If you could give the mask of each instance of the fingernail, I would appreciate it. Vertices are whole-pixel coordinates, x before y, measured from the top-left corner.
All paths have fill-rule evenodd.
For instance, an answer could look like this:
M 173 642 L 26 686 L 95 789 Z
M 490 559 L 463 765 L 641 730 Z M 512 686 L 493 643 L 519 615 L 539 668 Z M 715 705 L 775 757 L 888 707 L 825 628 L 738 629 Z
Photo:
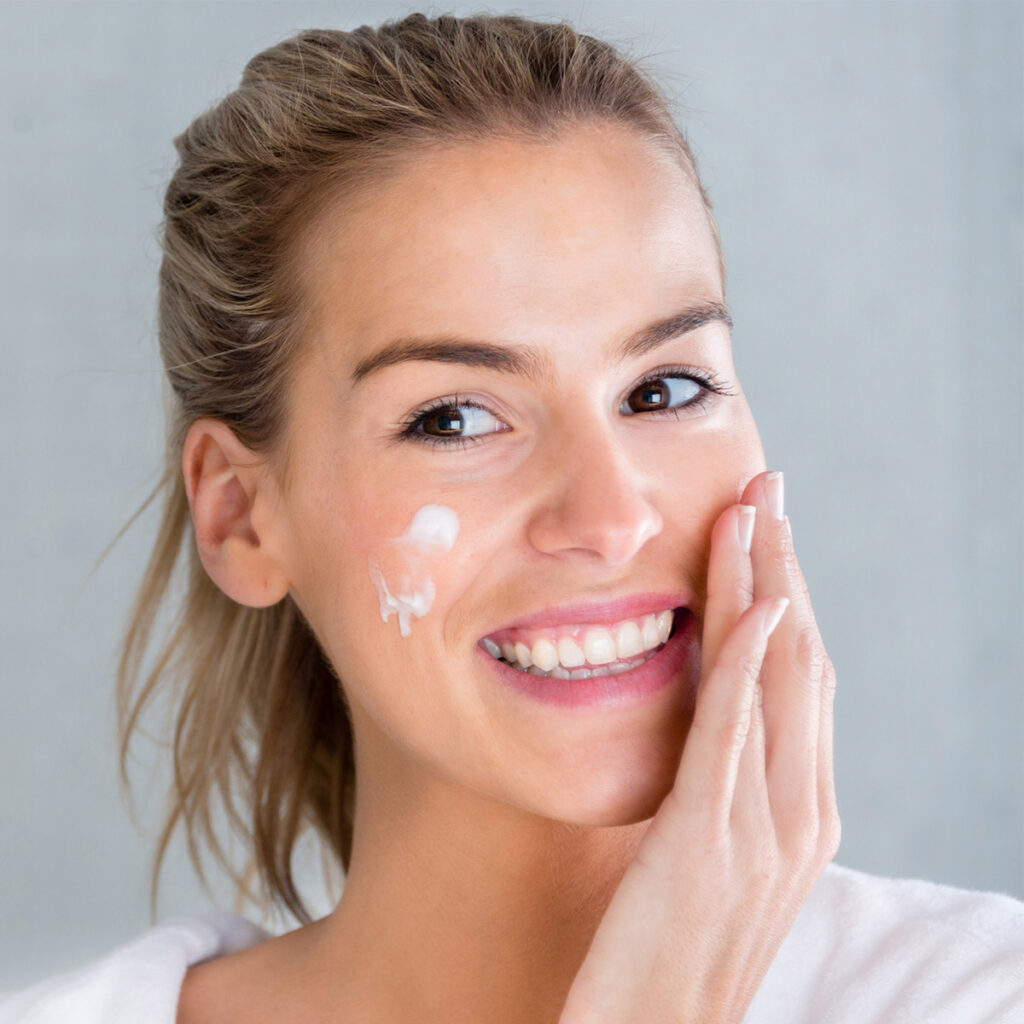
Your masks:
M 765 482 L 769 507 L 774 517 L 781 522 L 784 514 L 784 486 L 783 473 L 779 471 L 774 471 L 766 475 Z
M 765 636 L 770 636 L 778 624 L 790 602 L 789 598 L 785 597 L 778 597 L 770 608 L 765 617 L 763 625 Z
M 740 505 L 737 520 L 737 527 L 739 543 L 743 550 L 749 554 L 751 550 L 753 532 L 755 523 L 756 507 L 748 505 Z

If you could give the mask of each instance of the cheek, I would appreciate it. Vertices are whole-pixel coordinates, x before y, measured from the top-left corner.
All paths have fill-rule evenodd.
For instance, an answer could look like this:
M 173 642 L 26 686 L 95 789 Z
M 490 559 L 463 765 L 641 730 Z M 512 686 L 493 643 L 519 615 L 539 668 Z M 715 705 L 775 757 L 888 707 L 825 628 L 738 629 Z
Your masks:
M 637 457 L 644 462 L 646 475 L 655 491 L 667 501 L 680 506 L 716 515 L 728 505 L 739 501 L 746 483 L 765 468 L 762 443 L 749 406 L 742 394 L 728 398 L 729 404 L 712 418 L 694 420 L 692 431 L 668 428 L 663 436 L 651 435 L 646 444 L 637 448 Z
M 369 560 L 370 577 L 377 595 L 381 620 L 386 623 L 395 615 L 401 637 L 410 637 L 413 618 L 423 618 L 433 607 L 436 589 L 432 573 L 434 562 L 451 551 L 459 535 L 459 516 L 451 506 L 431 503 L 418 508 L 402 534 L 385 542 Z
M 382 626 L 369 570 L 369 560 L 390 538 L 402 532 L 403 524 L 379 481 L 363 479 L 343 462 L 332 464 L 332 473 L 309 478 L 290 527 L 298 547 L 293 594 L 334 661 L 351 637 L 364 636 L 374 622 Z

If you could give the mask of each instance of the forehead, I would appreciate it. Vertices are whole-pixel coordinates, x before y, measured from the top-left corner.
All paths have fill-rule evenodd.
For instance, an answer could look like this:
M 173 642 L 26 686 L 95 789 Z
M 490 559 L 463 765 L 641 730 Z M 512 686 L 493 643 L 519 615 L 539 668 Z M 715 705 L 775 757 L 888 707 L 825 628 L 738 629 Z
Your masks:
M 305 276 L 321 327 L 331 334 L 342 329 L 354 355 L 384 335 L 422 332 L 423 328 L 472 332 L 484 337 L 533 337 L 579 329 L 607 317 L 609 323 L 679 306 L 689 299 L 722 299 L 717 247 L 699 192 L 677 158 L 635 131 L 612 123 L 572 127 L 552 142 L 499 138 L 447 145 L 418 155 L 382 185 L 353 203 L 323 213 Z

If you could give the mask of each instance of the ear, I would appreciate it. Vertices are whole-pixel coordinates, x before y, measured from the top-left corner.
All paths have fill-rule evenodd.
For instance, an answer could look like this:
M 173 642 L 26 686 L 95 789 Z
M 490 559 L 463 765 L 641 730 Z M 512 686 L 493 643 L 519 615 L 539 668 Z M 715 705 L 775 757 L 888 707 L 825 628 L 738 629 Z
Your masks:
M 226 424 L 213 418 L 201 418 L 190 425 L 183 447 L 182 467 L 200 559 L 208 575 L 223 592 L 240 604 L 252 607 L 267 607 L 280 601 L 289 591 L 289 578 L 281 559 L 275 550 L 273 509 L 279 506 L 271 498 L 272 483 L 263 458 L 242 444 Z

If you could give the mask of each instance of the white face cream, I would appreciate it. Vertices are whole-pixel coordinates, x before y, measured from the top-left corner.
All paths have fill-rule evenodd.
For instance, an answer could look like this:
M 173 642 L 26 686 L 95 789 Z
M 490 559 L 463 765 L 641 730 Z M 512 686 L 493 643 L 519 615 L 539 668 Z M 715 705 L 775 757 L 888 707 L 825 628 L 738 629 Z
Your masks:
M 441 505 L 425 505 L 417 511 L 405 533 L 389 542 L 384 566 L 374 560 L 370 560 L 370 574 L 379 598 L 381 619 L 386 623 L 393 613 L 397 613 L 401 637 L 409 637 L 411 630 L 411 615 L 422 617 L 431 609 L 435 594 L 434 584 L 423 565 L 432 556 L 452 550 L 459 531 L 459 521 L 454 509 Z

